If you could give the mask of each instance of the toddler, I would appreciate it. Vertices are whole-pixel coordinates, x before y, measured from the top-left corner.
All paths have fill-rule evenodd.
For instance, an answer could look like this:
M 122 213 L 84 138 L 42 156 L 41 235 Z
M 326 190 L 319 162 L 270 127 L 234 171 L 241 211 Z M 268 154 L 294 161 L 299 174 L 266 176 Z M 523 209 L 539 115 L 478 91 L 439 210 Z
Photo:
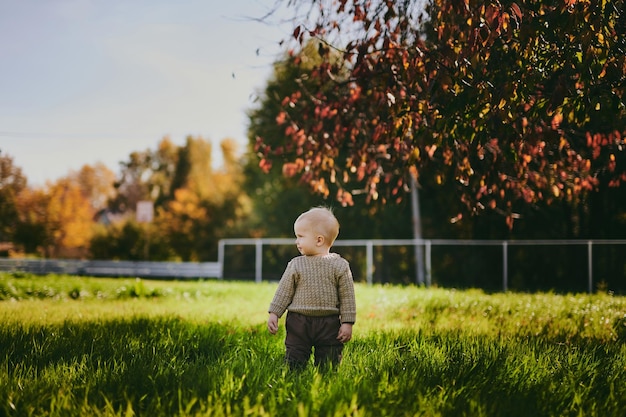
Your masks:
M 338 254 L 329 252 L 339 232 L 339 222 L 328 208 L 316 207 L 302 214 L 295 220 L 294 227 L 297 248 L 301 255 L 291 260 L 286 267 L 269 308 L 268 330 L 272 335 L 278 331 L 278 319 L 287 311 L 285 344 L 286 348 L 285 360 L 292 369 L 306 367 L 313 349 L 315 365 L 336 364 L 341 362 L 343 345 L 352 338 L 352 328 L 356 318 L 356 306 L 352 273 L 348 262 Z

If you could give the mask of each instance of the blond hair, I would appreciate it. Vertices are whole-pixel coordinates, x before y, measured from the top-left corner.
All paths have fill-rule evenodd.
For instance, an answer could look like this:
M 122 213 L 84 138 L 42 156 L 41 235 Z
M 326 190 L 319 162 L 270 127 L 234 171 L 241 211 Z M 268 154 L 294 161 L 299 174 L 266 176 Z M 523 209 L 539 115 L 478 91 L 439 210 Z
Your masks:
M 333 244 L 339 233 L 339 223 L 338 221 L 330 209 L 325 207 L 315 207 L 303 213 L 296 219 L 295 223 L 303 223 L 316 233 L 322 235 L 329 245 L 329 246 Z

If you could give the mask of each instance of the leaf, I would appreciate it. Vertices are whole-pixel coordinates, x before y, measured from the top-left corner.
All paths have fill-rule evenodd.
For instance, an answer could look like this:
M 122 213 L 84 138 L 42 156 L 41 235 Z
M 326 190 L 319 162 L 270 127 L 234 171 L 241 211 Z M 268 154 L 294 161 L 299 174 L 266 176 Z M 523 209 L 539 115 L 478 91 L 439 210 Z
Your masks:
M 294 30 L 292 35 L 294 39 L 301 41 L 301 36 L 300 38 L 301 32 L 301 26 L 297 26 Z
M 511 9 L 516 17 L 517 17 L 520 21 L 522 17 L 522 13 L 520 8 L 516 3 L 512 3 L 511 5 Z

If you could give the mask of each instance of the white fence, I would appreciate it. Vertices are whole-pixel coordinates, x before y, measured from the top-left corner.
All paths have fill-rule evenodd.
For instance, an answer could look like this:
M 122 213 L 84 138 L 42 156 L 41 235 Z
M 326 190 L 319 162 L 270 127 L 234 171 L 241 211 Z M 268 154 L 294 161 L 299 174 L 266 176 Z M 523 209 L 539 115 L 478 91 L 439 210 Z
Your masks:
M 68 260 L 0 259 L 0 271 L 21 271 L 42 274 L 54 273 L 76 275 L 105 276 L 121 276 L 132 277 L 189 279 L 208 278 L 224 279 L 225 249 L 228 245 L 255 246 L 254 269 L 255 282 L 263 281 L 263 247 L 271 245 L 295 245 L 295 239 L 283 238 L 260 238 L 258 239 L 223 239 L 218 242 L 218 262 L 158 262 L 136 261 L 102 261 Z M 594 287 L 593 264 L 594 266 L 593 248 L 604 245 L 626 245 L 626 240 L 464 240 L 430 239 L 417 240 L 407 239 L 396 240 L 382 239 L 368 240 L 337 240 L 333 246 L 360 247 L 365 248 L 366 259 L 365 272 L 367 284 L 372 284 L 374 273 L 374 247 L 383 246 L 413 246 L 424 250 L 416 252 L 418 258 L 415 283 L 422 285 L 431 286 L 433 273 L 432 260 L 432 246 L 500 246 L 502 255 L 502 290 L 507 292 L 509 285 L 509 246 L 552 246 L 575 245 L 586 247 L 587 267 L 587 290 L 591 293 Z M 626 266 L 626 255 L 623 260 Z
M 0 259 L 0 271 L 14 272 L 19 271 L 37 274 L 49 274 L 53 273 L 60 274 L 98 276 L 129 277 L 156 278 L 192 279 L 205 278 L 218 278 L 222 276 L 222 265 L 215 262 L 162 262 L 140 261 L 68 260 L 56 259 Z
M 366 280 L 368 284 L 373 284 L 374 264 L 373 247 L 378 246 L 421 246 L 424 250 L 422 263 L 423 267 L 417 262 L 418 268 L 423 268 L 424 274 L 416 273 L 416 284 L 430 286 L 432 282 L 432 246 L 501 246 L 503 268 L 502 273 L 502 290 L 507 292 L 509 283 L 509 273 L 508 250 L 509 246 L 557 246 L 570 245 L 587 246 L 587 288 L 589 293 L 593 292 L 594 281 L 593 276 L 593 247 L 603 245 L 626 245 L 626 240 L 465 240 L 443 239 L 424 239 L 420 240 L 408 239 L 391 240 L 387 239 L 378 239 L 362 240 L 336 240 L 333 246 L 365 247 L 366 255 Z M 263 275 L 263 245 L 295 245 L 295 239 L 281 238 L 267 238 L 249 239 L 243 238 L 241 239 L 224 239 L 219 241 L 218 252 L 218 263 L 224 267 L 225 247 L 229 245 L 255 245 L 255 282 L 261 282 Z

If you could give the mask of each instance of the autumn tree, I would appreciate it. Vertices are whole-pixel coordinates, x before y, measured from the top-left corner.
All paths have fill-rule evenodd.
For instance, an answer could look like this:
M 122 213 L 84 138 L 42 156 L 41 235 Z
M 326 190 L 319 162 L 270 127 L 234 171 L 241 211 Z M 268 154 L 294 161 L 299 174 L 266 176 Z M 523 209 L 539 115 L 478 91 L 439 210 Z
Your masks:
M 45 248 L 50 247 L 53 243 L 47 220 L 48 219 L 47 210 L 49 199 L 48 195 L 43 187 L 32 188 L 28 187 L 20 192 L 16 200 L 16 205 L 18 216 L 15 225 L 15 233 L 12 240 L 18 249 L 29 254 L 44 254 Z
M 248 221 L 249 233 L 255 236 L 292 236 L 293 217 L 285 214 L 286 206 L 295 213 L 304 211 L 313 206 L 323 204 L 327 195 L 315 195 L 308 185 L 297 176 L 283 174 L 283 169 L 289 169 L 289 165 L 283 166 L 282 162 L 291 162 L 278 153 L 288 138 L 285 133 L 283 122 L 285 115 L 283 108 L 285 98 L 303 88 L 317 90 L 318 86 L 309 82 L 307 75 L 310 70 L 321 62 L 317 50 L 318 41 L 313 40 L 297 54 L 288 55 L 275 63 L 273 73 L 262 91 L 258 93 L 259 99 L 256 106 L 248 111 L 249 124 L 248 131 L 249 140 L 245 163 L 245 189 L 251 200 L 253 207 Z M 261 166 L 255 149 L 260 139 L 277 150 L 276 159 L 280 163 L 271 163 L 267 160 L 261 160 Z
M 27 253 L 39 254 L 48 257 L 85 257 L 88 252 L 90 240 L 93 232 L 95 211 L 75 175 L 69 175 L 43 187 L 29 188 L 23 189 L 17 197 L 16 202 L 18 216 L 15 226 L 16 230 L 13 242 Z
M 181 259 L 187 261 L 205 261 L 217 257 L 217 240 L 234 234 L 240 220 L 249 213 L 248 200 L 242 190 L 243 176 L 241 165 L 236 153 L 235 141 L 226 138 L 220 143 L 224 164 L 221 169 L 214 169 L 212 165 L 212 148 L 210 143 L 198 138 L 190 138 L 180 150 L 178 164 L 173 183 L 173 197 L 162 206 L 158 207 L 156 223 L 158 229 L 164 232 L 173 251 Z
M 148 149 L 142 152 L 133 152 L 127 162 L 122 163 L 122 170 L 117 185 L 118 196 L 113 201 L 111 209 L 126 213 L 134 213 L 137 201 L 148 200 L 154 202 L 155 218 L 151 224 L 139 224 L 130 216 L 124 220 L 125 227 L 116 226 L 107 231 L 99 232 L 92 244 L 94 256 L 100 258 L 125 256 L 119 248 L 130 246 L 117 241 L 136 234 L 135 242 L 139 242 L 147 250 L 143 251 L 134 246 L 127 256 L 149 258 L 154 260 L 175 259 L 186 261 L 202 261 L 215 258 L 217 254 L 217 243 L 220 237 L 225 237 L 234 232 L 240 218 L 246 215 L 249 210 L 247 200 L 242 191 L 243 174 L 233 141 L 227 138 L 220 143 L 225 166 L 216 170 L 212 165 L 212 144 L 204 139 L 188 136 L 183 146 L 175 146 L 166 138 L 160 142 L 156 151 Z M 107 237 L 111 238 L 108 244 Z
M 69 178 L 62 178 L 50 186 L 48 193 L 47 222 L 51 232 L 52 244 L 48 250 L 50 255 L 54 257 L 62 256 L 79 257 L 86 256 L 93 230 L 94 212 L 89 200 L 83 193 L 80 184 Z
M 168 137 L 164 137 L 158 144 L 156 150 L 148 149 L 141 151 L 135 151 L 130 154 L 127 161 L 120 162 L 120 176 L 115 183 L 116 191 L 116 197 L 111 203 L 111 209 L 118 212 L 134 211 L 138 202 L 144 200 L 154 201 L 157 206 L 172 197 L 173 188 L 177 188 L 174 183 L 179 162 L 179 148 Z
M 43 255 L 47 257 L 87 257 L 95 225 L 94 213 L 105 207 L 113 194 L 114 173 L 101 163 L 93 166 L 85 165 L 80 169 L 42 187 L 24 188 L 17 197 L 18 217 L 14 242 L 27 253 Z
M 223 159 L 223 167 L 214 171 L 213 176 L 214 191 L 208 196 L 208 200 L 213 207 L 219 208 L 220 219 L 216 219 L 216 236 L 223 237 L 237 236 L 241 232 L 240 228 L 244 227 L 242 221 L 250 215 L 251 209 L 250 197 L 245 193 L 244 186 L 245 176 L 242 158 L 239 153 L 237 145 L 234 139 L 226 138 L 220 143 L 220 147 Z
M 201 198 L 209 197 L 215 186 L 214 182 L 210 180 L 213 174 L 212 159 L 212 144 L 200 138 L 195 138 L 191 137 L 187 137 L 185 145 L 179 148 L 178 156 L 178 160 L 172 185 L 172 192 L 178 189 L 185 188 L 190 189 Z
M 323 193 L 315 192 L 305 178 L 291 174 L 296 167 L 291 163 L 289 154 L 277 154 L 275 158 L 279 163 L 270 163 L 266 160 L 262 160 L 260 165 L 255 148 L 261 139 L 279 152 L 285 149 L 285 144 L 290 137 L 285 134 L 284 119 L 287 115 L 283 108 L 286 98 L 303 90 L 316 91 L 334 87 L 334 82 L 324 86 L 317 85 L 318 80 L 308 77 L 309 72 L 322 62 L 319 53 L 319 48 L 325 45 L 313 38 L 298 54 L 288 54 L 274 64 L 274 71 L 263 91 L 259 93 L 258 105 L 248 112 L 250 122 L 248 131 L 249 143 L 245 169 L 246 189 L 254 207 L 250 216 L 250 230 L 254 236 L 293 236 L 293 221 L 297 214 L 313 206 L 324 205 L 332 207 L 342 226 L 341 238 L 412 238 L 412 229 L 405 226 L 411 223 L 409 201 L 400 205 L 344 207 L 335 200 L 339 188 L 333 183 L 324 181 L 319 185 L 328 187 Z M 393 225 L 385 224 L 385 219 L 394 219 Z M 355 203 L 363 196 L 354 196 Z M 338 52 L 335 60 L 340 59 Z
M 322 0 L 313 2 L 307 20 L 296 25 L 293 34 L 294 54 L 313 37 L 322 41 L 318 50 L 321 60 L 306 76 L 325 88 L 314 90 L 302 88 L 283 98 L 279 124 L 288 139 L 280 146 L 261 136 L 255 148 L 261 155 L 261 166 L 268 170 L 276 160 L 287 174 L 301 178 L 319 192 L 327 194 L 330 184 L 336 184 L 338 201 L 351 205 L 355 191 L 366 193 L 369 202 L 399 201 L 408 192 L 411 175 L 425 186 L 450 186 L 456 196 L 455 221 L 468 214 L 496 213 L 512 229 L 515 218 L 561 201 L 577 207 L 594 193 L 624 188 L 626 118 L 624 100 L 626 19 L 623 1 L 607 2 L 598 0 L 545 2 L 530 0 L 495 2 L 465 2 L 433 0 L 425 5 L 416 1 Z M 306 8 L 306 2 L 296 1 L 288 4 Z M 341 52 L 342 60 L 336 61 L 336 50 Z
M 210 222 L 208 210 L 198 194 L 186 188 L 180 188 L 175 191 L 173 200 L 168 201 L 167 205 L 159 208 L 156 219 L 158 226 L 154 229 L 161 230 L 167 237 L 167 242 L 178 258 L 187 261 L 198 261 L 203 258 L 202 253 L 211 237 L 208 232 Z
M 258 137 L 280 150 L 288 139 L 281 121 L 286 115 L 283 109 L 284 99 L 305 88 L 309 91 L 318 91 L 324 88 L 333 88 L 333 82 L 326 86 L 315 85 L 319 80 L 308 78 L 309 71 L 321 62 L 319 55 L 320 42 L 313 39 L 297 54 L 287 54 L 274 64 L 274 71 L 263 90 L 259 92 L 255 107 L 248 112 L 250 122 L 248 132 L 249 144 L 245 168 L 245 186 L 253 207 L 246 221 L 248 228 L 245 236 L 262 237 L 293 237 L 293 222 L 298 214 L 312 207 L 321 205 L 331 207 L 341 224 L 340 239 L 376 238 L 413 238 L 410 201 L 387 205 L 360 205 L 365 195 L 354 195 L 354 206 L 344 206 L 335 200 L 338 190 L 335 183 L 323 182 L 328 188 L 325 193 L 314 192 L 304 178 L 288 174 L 292 166 L 281 162 L 289 162 L 288 153 L 285 160 L 278 154 L 272 165 L 260 163 L 255 150 Z M 407 248 L 376 248 L 375 281 L 386 281 L 393 276 L 396 282 L 414 282 L 415 267 L 412 260 L 407 260 Z M 285 262 L 297 253 L 292 245 L 267 247 L 264 257 L 264 271 L 271 276 L 275 274 L 279 277 Z M 364 276 L 365 261 L 363 248 L 342 248 L 338 251 L 351 259 L 356 277 Z M 244 253 L 234 250 L 228 259 L 236 259 Z M 247 261 L 242 257 L 238 262 L 233 260 L 233 265 L 241 265 Z M 394 271 L 388 270 L 390 265 L 394 265 Z
M 78 185 L 83 196 L 89 201 L 90 205 L 95 212 L 106 208 L 109 202 L 115 195 L 115 173 L 108 168 L 101 162 L 94 165 L 83 165 L 79 171 L 71 172 L 68 176 L 70 180 Z
M 20 167 L 16 166 L 12 157 L 8 155 L 0 154 L 0 242 L 10 242 L 13 238 L 18 218 L 17 197 L 27 186 L 27 181 Z

